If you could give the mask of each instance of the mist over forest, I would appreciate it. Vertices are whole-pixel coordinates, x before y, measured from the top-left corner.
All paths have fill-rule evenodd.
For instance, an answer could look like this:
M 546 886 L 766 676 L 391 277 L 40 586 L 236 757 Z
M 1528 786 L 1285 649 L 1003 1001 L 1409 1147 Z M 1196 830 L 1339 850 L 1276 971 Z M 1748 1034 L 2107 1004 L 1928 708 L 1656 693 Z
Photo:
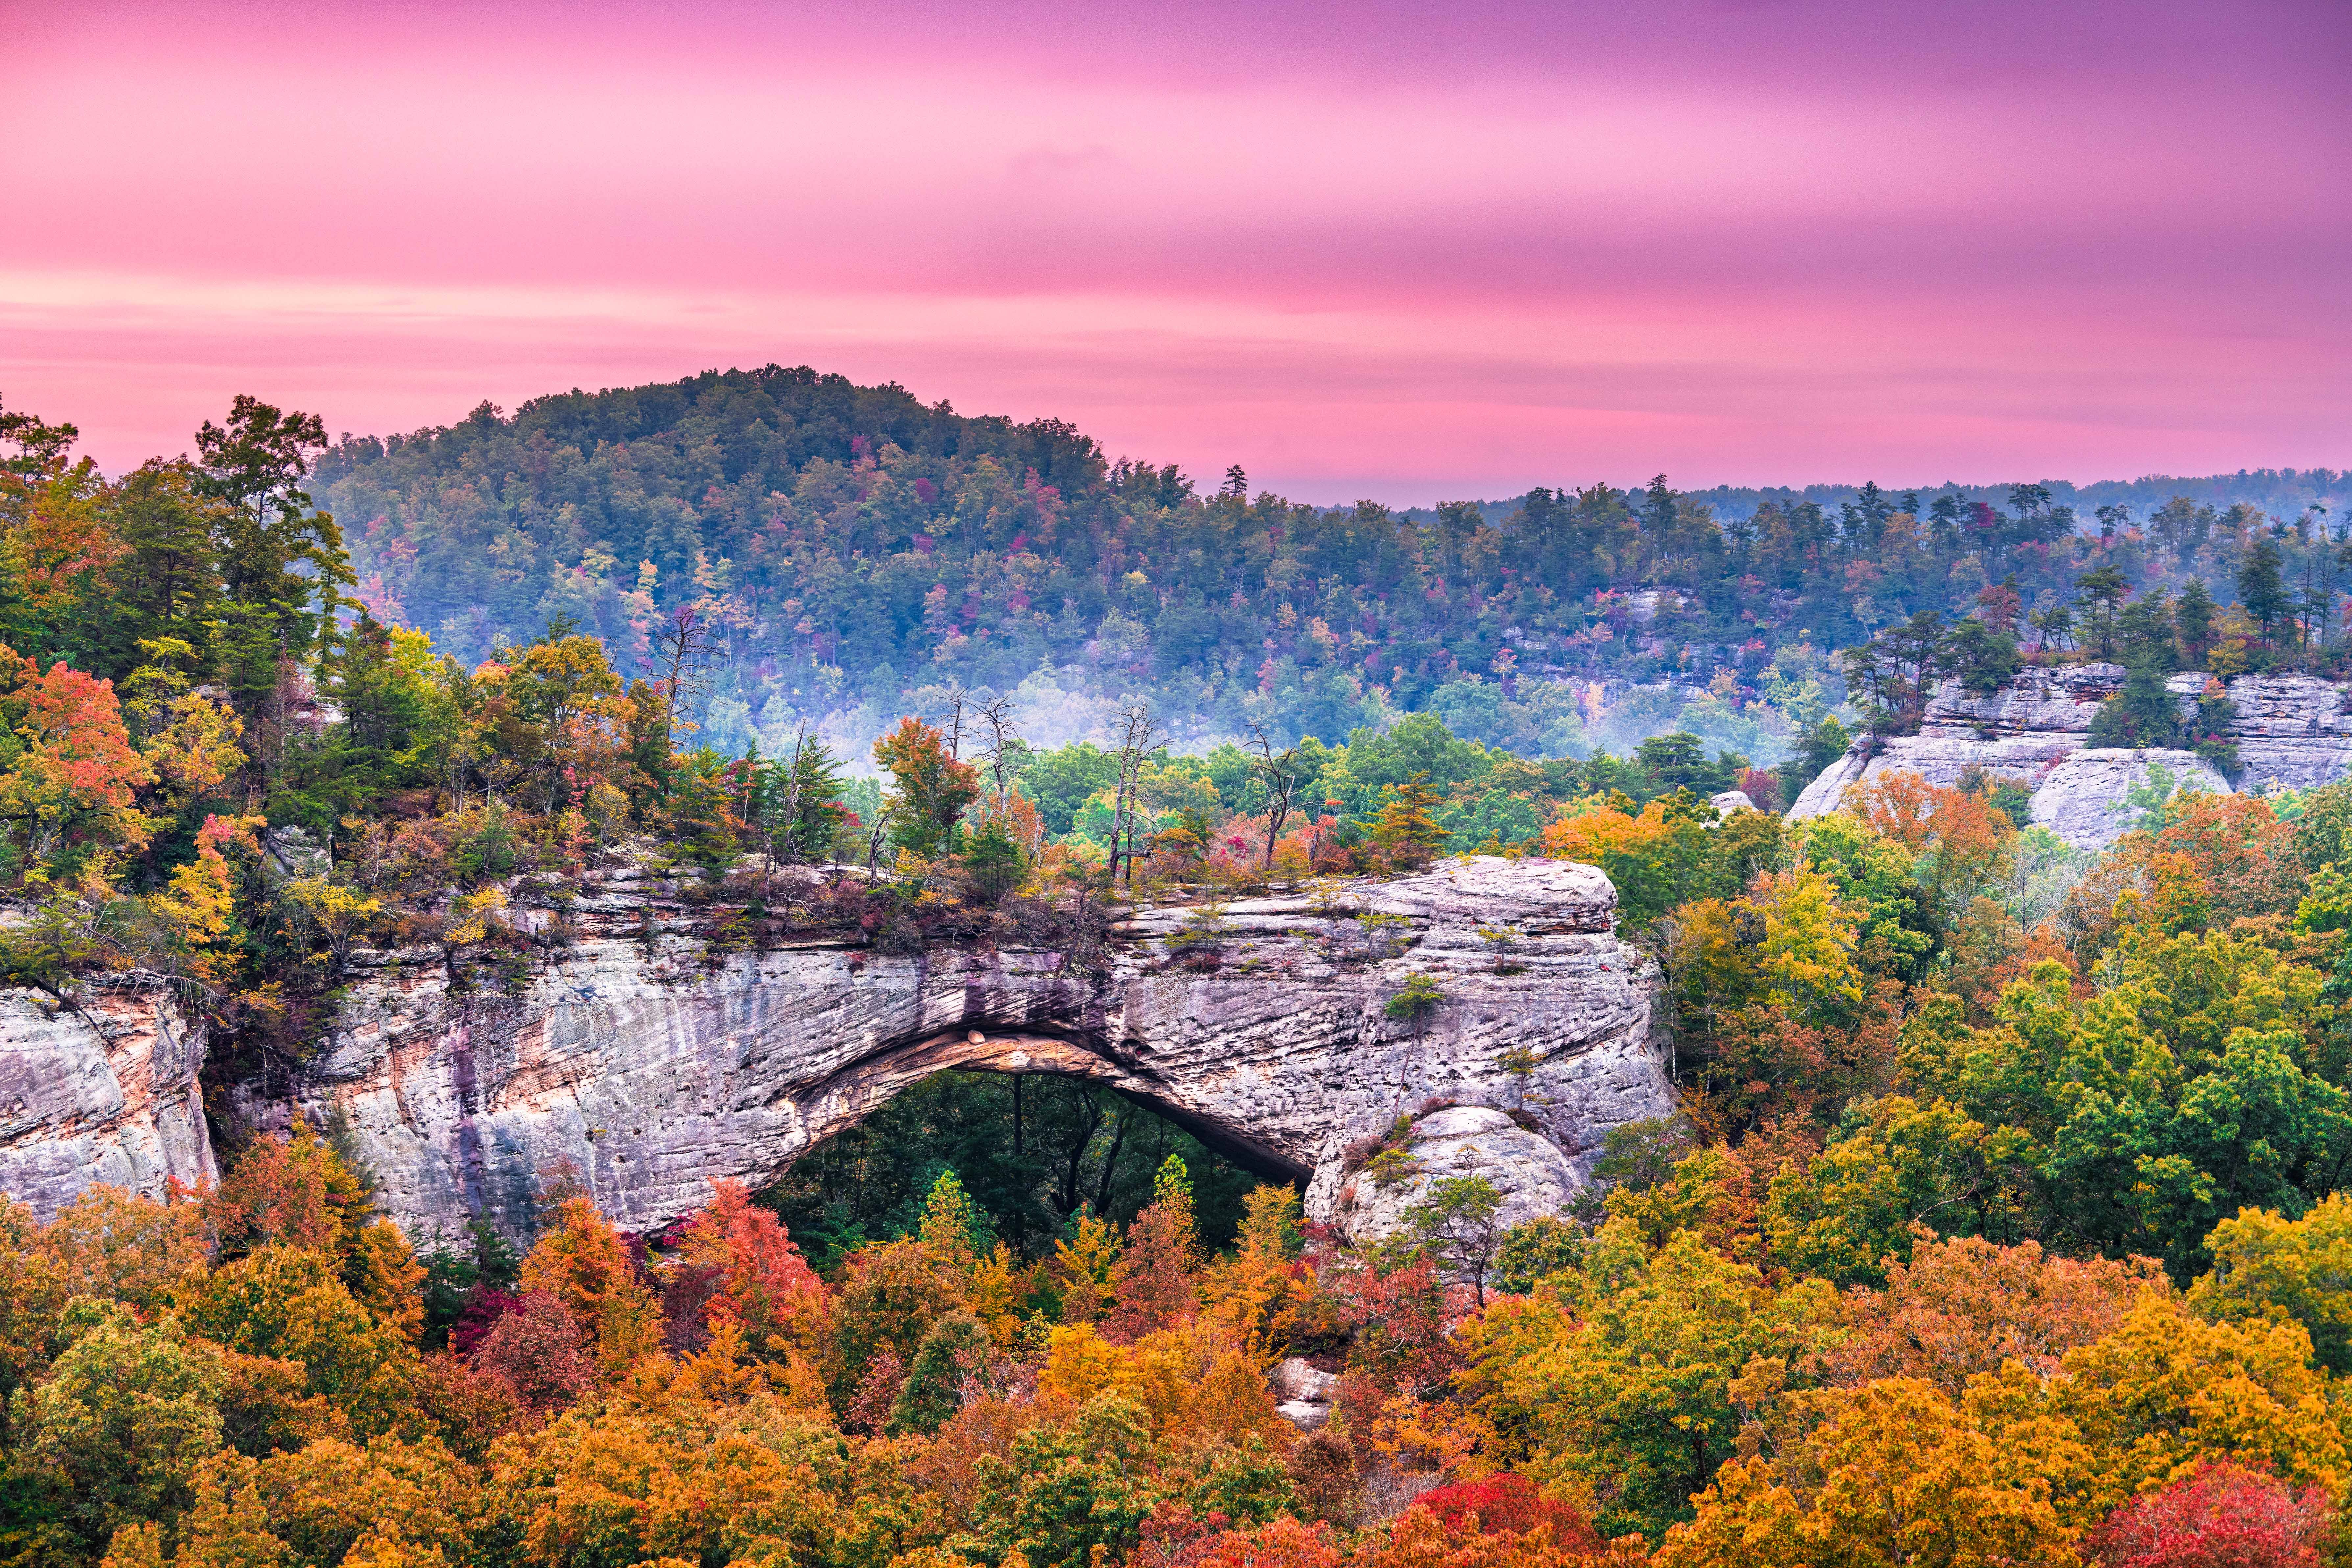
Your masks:
M 2352 6 L 2344 0 L 1356 4 L 596 3 L 0 4 L 7 223 L 0 225 L 0 1568 L 2352 1568 Z

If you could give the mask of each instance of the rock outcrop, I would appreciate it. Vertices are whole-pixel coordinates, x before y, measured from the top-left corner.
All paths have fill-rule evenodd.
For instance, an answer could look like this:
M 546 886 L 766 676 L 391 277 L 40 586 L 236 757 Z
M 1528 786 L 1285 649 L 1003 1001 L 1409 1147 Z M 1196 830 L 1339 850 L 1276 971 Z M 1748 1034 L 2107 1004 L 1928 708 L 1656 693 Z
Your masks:
M 1483 1105 L 1456 1105 L 1438 1109 L 1415 1118 L 1397 1144 L 1412 1163 L 1406 1172 L 1385 1181 L 1341 1164 L 1319 1166 L 1308 1195 L 1309 1207 L 1328 1217 L 1358 1246 L 1377 1243 L 1409 1230 L 1413 1210 L 1428 1199 L 1432 1187 L 1454 1176 L 1477 1176 L 1490 1181 L 1504 1197 L 1496 1221 L 1505 1228 L 1561 1210 L 1586 1184 L 1584 1172 L 1555 1142 L 1528 1129 L 1503 1110 Z
M 1314 1431 L 1328 1424 L 1339 1381 L 1335 1375 L 1320 1370 L 1302 1357 L 1289 1357 L 1277 1364 L 1268 1375 L 1268 1386 L 1276 1400 L 1277 1413 L 1301 1431 Z
M 1793 820 L 1836 810 L 1849 789 L 1892 771 L 1916 771 L 1934 784 L 1952 785 L 1972 770 L 2021 781 L 2032 791 L 2032 820 L 2078 849 L 2100 849 L 2129 829 L 2133 812 L 2125 797 L 2160 766 L 2183 789 L 2250 791 L 2316 788 L 2352 775 L 2352 695 L 2334 683 L 2310 676 L 2241 676 L 2226 685 L 2237 714 L 2228 732 L 2237 747 L 2242 769 L 2233 782 L 2192 751 L 2090 747 L 2088 736 L 2100 703 L 2121 689 L 2126 673 L 2118 665 L 2096 664 L 2030 670 L 1990 697 L 1975 697 L 1950 681 L 1930 700 L 1919 734 L 1857 744 L 1807 787 L 1790 810 Z M 2193 672 L 2170 676 L 2166 684 L 2187 717 L 2211 677 Z
M 509 993 L 464 988 L 439 950 L 356 953 L 330 1038 L 292 1085 L 233 1087 L 227 1102 L 256 1125 L 342 1123 L 394 1217 L 420 1235 L 480 1215 L 521 1230 L 548 1174 L 568 1168 L 625 1227 L 650 1230 L 703 1204 L 716 1176 L 759 1183 L 928 1073 L 955 1067 L 1083 1076 L 1150 1104 L 1263 1173 L 1312 1183 L 1324 1211 L 1338 1196 L 1347 1145 L 1442 1104 L 1529 1107 L 1499 1142 L 1485 1130 L 1447 1148 L 1494 1154 L 1485 1172 L 1528 1213 L 1574 1189 L 1609 1126 L 1668 1112 L 1674 1096 L 1651 1026 L 1655 967 L 1613 936 L 1614 890 L 1593 867 L 1470 857 L 1406 878 L 1206 908 L 1138 909 L 1089 964 L 1057 950 L 961 945 L 892 956 L 845 937 L 722 955 L 705 940 L 705 915 L 633 871 L 617 873 L 567 904 L 568 946 L 549 947 Z M 0 1187 L 47 1212 L 100 1180 L 151 1193 L 215 1175 L 197 1084 L 204 1046 L 158 988 L 100 984 L 85 1009 L 56 1009 L 26 993 L 0 993 Z M 1388 1015 L 1410 974 L 1429 976 L 1442 994 L 1420 1017 Z M 548 926 L 556 912 L 523 897 L 516 918 Z M 1421 1124 L 1432 1136 L 1465 1113 L 1445 1112 Z
M 108 977 L 93 983 L 79 1005 L 61 1006 L 36 991 L 0 991 L 0 1188 L 45 1218 L 94 1184 L 104 1183 L 159 1195 L 173 1178 L 193 1187 L 216 1176 L 198 1081 L 206 1046 L 202 1027 L 184 1022 L 164 984 Z
M 1210 907 L 1138 909 L 1089 965 L 1055 949 L 955 946 L 890 956 L 848 936 L 729 955 L 712 951 L 698 912 L 633 871 L 616 873 L 565 910 L 571 945 L 550 948 L 509 994 L 463 988 L 440 951 L 357 952 L 329 1040 L 292 1085 L 235 1087 L 230 1102 L 255 1124 L 341 1122 L 394 1218 L 420 1235 L 483 1215 L 513 1230 L 527 1227 L 545 1177 L 568 1169 L 619 1224 L 651 1230 L 701 1205 L 718 1176 L 760 1183 L 923 1076 L 954 1067 L 1083 1076 L 1150 1105 L 1265 1175 L 1309 1182 L 1312 1213 L 1328 1218 L 1349 1186 L 1346 1148 L 1409 1117 L 1432 1170 L 1484 1174 L 1502 1189 L 1511 1216 L 1550 1211 L 1578 1189 L 1608 1127 L 1670 1111 L 1674 1097 L 1651 1027 L 1655 967 L 1612 935 L 1615 893 L 1599 871 L 1564 862 L 1465 858 L 1407 878 Z M 0 992 L 0 1187 L 47 1213 L 100 1180 L 151 1193 L 215 1176 L 197 1081 L 205 1047 L 158 987 L 107 982 L 79 1009 Z M 1349 1226 L 1370 1238 L 1395 1226 L 1410 1190 L 1349 1197 Z M 1433 1006 L 1391 1018 L 1388 1005 L 1416 973 L 1437 986 Z M 544 925 L 554 913 L 524 901 L 518 918 Z

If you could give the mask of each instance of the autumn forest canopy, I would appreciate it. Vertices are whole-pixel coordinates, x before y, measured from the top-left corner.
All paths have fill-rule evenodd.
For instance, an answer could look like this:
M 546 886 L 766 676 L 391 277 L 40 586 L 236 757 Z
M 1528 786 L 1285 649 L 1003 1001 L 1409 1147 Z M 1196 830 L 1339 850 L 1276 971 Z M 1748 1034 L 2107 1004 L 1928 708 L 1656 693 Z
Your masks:
M 179 456 L 103 475 L 59 417 L 0 413 L 0 970 L 66 1019 L 111 986 L 167 987 L 205 1026 L 218 1185 L 148 1197 L 99 1186 L 52 1216 L 0 1207 L 0 1553 L 26 1568 L 1697 1568 L 1697 1564 L 2315 1564 L 2344 1554 L 2352 1468 L 2352 786 L 2250 797 L 2138 787 L 2120 841 L 2086 854 L 2032 824 L 2019 779 L 1889 773 L 1822 816 L 1782 811 L 1853 737 L 1914 728 L 1940 681 L 1991 691 L 2022 667 L 2118 665 L 2101 739 L 2193 747 L 2231 771 L 2221 679 L 2184 709 L 2162 684 L 2179 671 L 2346 670 L 2344 477 L 2325 472 L 2096 487 L 1697 495 L 1591 485 L 1431 511 L 1314 507 L 1103 455 L 1068 425 L 964 417 L 889 388 L 775 368 L 534 402 L 402 438 L 330 438 L 317 417 L 240 397 Z M 1027 945 L 1103 971 L 1132 904 L 1182 905 L 1170 963 L 1222 963 L 1229 900 L 1412 873 L 1463 852 L 1598 864 L 1618 890 L 1620 934 L 1656 962 L 1681 1112 L 1613 1130 L 1567 1211 L 1507 1228 L 1486 1176 L 1419 1169 L 1406 1116 L 1349 1148 L 1349 1182 L 1416 1194 L 1402 1230 L 1365 1246 L 1305 1218 L 1299 1196 L 1095 1085 L 977 1072 L 926 1080 L 757 1192 L 719 1183 L 700 1212 L 649 1236 L 616 1230 L 568 1169 L 544 1171 L 527 1230 L 403 1231 L 344 1127 L 247 1125 L 229 1089 L 314 1062 L 362 952 L 426 953 L 460 997 L 518 995 L 581 938 L 580 900 L 645 881 L 695 911 L 700 967 L 803 940 L 881 955 Z M 1414 973 L 1384 1003 L 1402 1028 L 1449 1006 L 1444 982 Z

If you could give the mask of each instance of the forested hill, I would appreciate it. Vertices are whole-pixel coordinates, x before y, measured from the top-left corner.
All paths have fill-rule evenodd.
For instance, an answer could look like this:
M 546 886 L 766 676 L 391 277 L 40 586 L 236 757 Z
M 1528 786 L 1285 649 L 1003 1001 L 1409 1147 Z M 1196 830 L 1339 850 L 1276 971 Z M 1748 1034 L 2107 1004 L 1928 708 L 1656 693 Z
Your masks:
M 2277 529 L 2259 507 L 2179 498 L 2078 514 L 2042 486 L 1900 495 L 1866 486 L 1834 505 L 1791 492 L 1725 506 L 1668 486 L 1538 489 L 1507 504 L 1458 503 L 1417 518 L 1370 502 L 1328 510 L 1252 491 L 1237 469 L 1206 495 L 1172 467 L 1110 462 L 1069 424 L 963 416 L 904 392 L 772 365 L 646 387 L 539 398 L 507 417 L 487 404 L 456 425 L 391 439 L 345 438 L 319 464 L 314 483 L 349 539 L 364 601 L 469 664 L 565 618 L 603 636 L 625 669 L 649 664 L 661 616 L 699 601 L 720 622 L 723 644 L 702 694 L 705 740 L 732 750 L 814 724 L 851 753 L 934 686 L 1014 691 L 1039 741 L 1101 734 L 1123 701 L 1152 697 L 1182 746 L 1248 725 L 1331 738 L 1409 711 L 1434 711 L 1457 733 L 1530 755 L 1560 756 L 1680 727 L 1769 763 L 1817 704 L 1843 696 L 1829 654 L 1923 610 L 1965 614 L 1998 584 L 2021 612 L 2066 601 L 2084 570 L 2112 564 L 2136 587 L 2202 576 L 2223 600 L 2248 539 Z

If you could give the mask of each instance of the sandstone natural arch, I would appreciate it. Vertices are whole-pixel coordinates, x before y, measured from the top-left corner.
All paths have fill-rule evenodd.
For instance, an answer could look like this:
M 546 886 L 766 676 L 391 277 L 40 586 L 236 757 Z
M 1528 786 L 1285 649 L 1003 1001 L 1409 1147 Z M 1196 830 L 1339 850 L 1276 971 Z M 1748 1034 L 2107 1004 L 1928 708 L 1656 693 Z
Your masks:
M 546 1175 L 569 1168 L 620 1225 L 651 1230 L 706 1202 L 711 1179 L 770 1180 L 802 1153 L 928 1074 L 955 1067 L 1083 1075 L 1139 1100 L 1269 1177 L 1312 1180 L 1309 1206 L 1326 1213 L 1349 1207 L 1340 1155 L 1349 1141 L 1438 1101 L 1496 1108 L 1514 1121 L 1444 1145 L 1525 1187 L 1513 1212 L 1551 1205 L 1580 1182 L 1607 1127 L 1670 1110 L 1673 1094 L 1652 1030 L 1653 966 L 1612 934 L 1614 892 L 1591 866 L 1469 857 L 1405 878 L 1234 903 L 1220 911 L 1143 908 L 1117 928 L 1107 953 L 1089 967 L 1052 949 L 959 945 L 894 957 L 843 937 L 713 957 L 696 931 L 696 913 L 637 872 L 624 872 L 570 906 L 578 938 L 534 971 L 517 995 L 455 992 L 439 953 L 362 953 L 328 1044 L 287 1097 L 241 1092 L 239 1111 L 265 1126 L 299 1114 L 348 1126 L 392 1216 L 420 1235 L 482 1215 L 512 1230 L 527 1229 Z M 1433 977 L 1445 999 L 1419 1023 L 1388 1019 L 1383 1007 L 1415 971 Z M 0 1181 L 34 1168 L 66 1130 L 37 1125 L 0 1152 Z M 1515 1071 L 1501 1059 L 1517 1046 L 1535 1058 Z
M 1204 1143 L 1269 1179 L 1305 1184 L 1313 1172 L 1256 1137 L 1249 1127 L 1188 1104 L 1140 1063 L 1122 1063 L 1119 1053 L 1087 1033 L 1051 1034 L 995 1024 L 983 1016 L 927 1038 L 888 1047 L 796 1096 L 809 1150 L 874 1113 L 901 1091 L 938 1072 L 961 1070 L 1069 1077 L 1101 1083 L 1181 1124 Z

